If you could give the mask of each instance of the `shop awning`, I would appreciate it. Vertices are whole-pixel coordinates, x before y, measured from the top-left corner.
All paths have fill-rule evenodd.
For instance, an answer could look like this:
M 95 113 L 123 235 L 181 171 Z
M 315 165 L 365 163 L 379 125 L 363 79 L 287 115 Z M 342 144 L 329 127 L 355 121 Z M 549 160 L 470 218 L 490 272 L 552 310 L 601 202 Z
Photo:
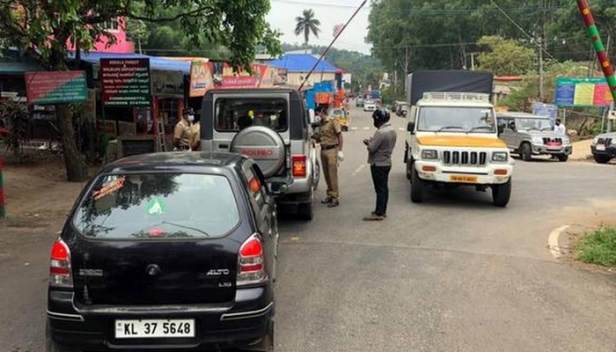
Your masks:
M 181 72 L 185 74 L 190 74 L 191 63 L 189 62 L 165 59 L 146 55 L 135 54 L 115 53 L 89 52 L 91 53 L 81 53 L 81 60 L 93 64 L 100 64 L 100 59 L 112 59 L 116 58 L 120 59 L 143 58 L 150 58 L 150 69 L 152 70 Z M 69 59 L 75 60 L 75 52 L 69 52 Z
M 10 62 L 0 62 L 0 75 L 21 75 L 27 72 L 36 71 L 40 71 L 43 69 L 37 65 L 28 63 Z

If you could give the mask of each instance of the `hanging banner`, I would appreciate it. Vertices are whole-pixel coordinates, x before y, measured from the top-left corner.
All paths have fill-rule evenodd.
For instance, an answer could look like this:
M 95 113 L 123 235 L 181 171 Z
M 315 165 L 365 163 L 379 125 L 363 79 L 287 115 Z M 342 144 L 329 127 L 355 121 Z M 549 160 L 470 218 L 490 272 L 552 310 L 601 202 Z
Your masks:
M 45 105 L 63 104 L 81 102 L 86 102 L 88 99 L 88 94 L 85 71 L 40 71 L 36 72 L 25 72 L 25 82 L 27 94 L 28 104 Z
M 104 106 L 115 107 L 149 107 L 151 104 L 152 83 L 150 73 L 150 63 L 148 58 L 140 58 L 136 59 L 100 59 L 101 100 Z
M 204 96 L 207 90 L 213 87 L 213 80 L 212 75 L 207 64 L 208 60 L 206 59 L 195 59 L 191 61 L 190 83 L 190 87 L 189 92 L 190 97 L 197 97 Z
M 590 106 L 608 106 L 612 103 L 613 99 L 605 78 L 557 78 L 556 82 L 555 105 L 559 107 Z

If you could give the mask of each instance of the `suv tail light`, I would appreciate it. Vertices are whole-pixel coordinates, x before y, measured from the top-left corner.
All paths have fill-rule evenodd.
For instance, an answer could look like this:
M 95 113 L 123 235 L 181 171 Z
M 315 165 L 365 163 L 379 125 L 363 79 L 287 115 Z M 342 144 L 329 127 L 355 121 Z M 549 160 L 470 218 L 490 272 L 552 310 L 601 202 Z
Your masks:
M 257 284 L 267 281 L 267 275 L 265 269 L 265 263 L 262 242 L 256 235 L 253 235 L 241 245 L 239 252 L 239 261 L 237 279 L 237 286 Z
M 67 245 L 61 239 L 57 239 L 53 246 L 51 251 L 50 270 L 50 286 L 56 287 L 73 288 L 73 283 L 70 255 L 70 251 Z
M 307 173 L 306 164 L 306 156 L 304 155 L 293 155 L 292 158 L 292 163 L 293 177 L 306 177 Z

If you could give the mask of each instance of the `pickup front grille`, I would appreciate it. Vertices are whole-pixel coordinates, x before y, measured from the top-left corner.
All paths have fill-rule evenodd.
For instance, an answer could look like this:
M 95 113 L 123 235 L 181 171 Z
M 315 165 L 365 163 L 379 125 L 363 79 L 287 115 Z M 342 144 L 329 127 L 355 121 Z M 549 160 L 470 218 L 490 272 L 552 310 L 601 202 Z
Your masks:
M 610 146 L 612 143 L 612 138 L 599 138 L 598 143 L 598 144 L 602 144 L 606 146 Z
M 562 138 L 551 138 L 545 137 L 547 138 L 543 138 L 543 143 L 546 145 L 550 143 L 553 143 L 562 144 Z
M 458 166 L 482 166 L 487 164 L 487 152 L 465 151 L 443 151 L 443 162 L 445 165 Z

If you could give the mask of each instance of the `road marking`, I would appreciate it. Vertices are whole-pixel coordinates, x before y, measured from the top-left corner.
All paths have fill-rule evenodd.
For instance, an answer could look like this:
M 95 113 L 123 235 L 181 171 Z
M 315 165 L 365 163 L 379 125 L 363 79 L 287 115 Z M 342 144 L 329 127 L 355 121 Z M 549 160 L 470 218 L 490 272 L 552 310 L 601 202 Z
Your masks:
M 351 176 L 353 177 L 360 173 L 363 169 L 365 166 L 365 164 L 361 164 L 352 174 Z
M 550 251 L 555 258 L 558 258 L 564 254 L 561 250 L 559 244 L 559 238 L 562 233 L 565 233 L 563 232 L 571 226 L 569 225 L 565 225 L 560 227 L 553 230 L 550 234 L 548 240 L 548 246 L 550 250 Z
M 367 127 L 364 127 L 363 130 L 368 130 L 371 128 Z
M 351 127 L 351 130 L 358 130 L 358 127 Z
M 405 129 L 401 127 L 399 127 L 398 130 L 401 131 L 405 131 Z

